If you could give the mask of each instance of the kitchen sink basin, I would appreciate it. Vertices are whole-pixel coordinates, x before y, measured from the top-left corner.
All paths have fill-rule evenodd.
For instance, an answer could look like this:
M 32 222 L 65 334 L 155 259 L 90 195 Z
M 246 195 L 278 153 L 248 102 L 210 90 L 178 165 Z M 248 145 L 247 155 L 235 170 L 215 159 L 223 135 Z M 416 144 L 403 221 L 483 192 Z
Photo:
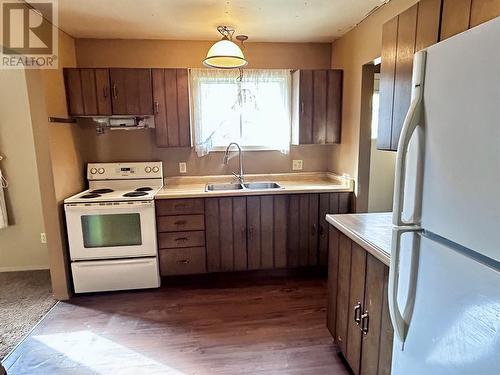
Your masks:
M 278 183 L 274 182 L 252 182 L 250 183 L 245 183 L 243 184 L 245 188 L 250 189 L 260 190 L 263 189 L 280 189 L 281 187 Z
M 225 184 L 207 184 L 206 187 L 206 191 L 224 191 L 239 190 L 244 189 L 242 185 L 238 183 L 227 183 Z

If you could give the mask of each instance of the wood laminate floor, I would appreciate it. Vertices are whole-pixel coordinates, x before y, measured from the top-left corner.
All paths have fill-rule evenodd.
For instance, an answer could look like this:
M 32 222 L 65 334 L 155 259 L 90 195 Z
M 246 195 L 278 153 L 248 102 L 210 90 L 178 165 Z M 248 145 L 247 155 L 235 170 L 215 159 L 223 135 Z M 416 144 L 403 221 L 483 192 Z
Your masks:
M 60 302 L 21 344 L 6 359 L 4 363 L 9 375 L 22 374 L 278 374 L 348 374 L 338 355 L 326 326 L 326 282 L 322 279 L 307 277 L 244 282 L 230 281 L 205 282 L 194 285 L 165 286 L 158 290 L 113 293 L 79 296 L 66 303 Z

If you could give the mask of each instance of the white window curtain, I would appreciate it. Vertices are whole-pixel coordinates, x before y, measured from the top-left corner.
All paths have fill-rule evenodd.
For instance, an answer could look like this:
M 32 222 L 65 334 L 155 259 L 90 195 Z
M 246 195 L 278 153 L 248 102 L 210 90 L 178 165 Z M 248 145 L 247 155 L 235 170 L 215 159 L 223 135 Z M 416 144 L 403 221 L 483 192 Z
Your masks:
M 212 151 L 221 150 L 231 142 L 237 142 L 247 150 L 278 150 L 284 153 L 289 153 L 291 132 L 291 113 L 290 109 L 291 93 L 291 74 L 289 70 L 258 70 L 244 69 L 241 78 L 239 70 L 195 69 L 190 69 L 191 121 L 193 125 L 194 144 L 198 156 L 203 156 Z

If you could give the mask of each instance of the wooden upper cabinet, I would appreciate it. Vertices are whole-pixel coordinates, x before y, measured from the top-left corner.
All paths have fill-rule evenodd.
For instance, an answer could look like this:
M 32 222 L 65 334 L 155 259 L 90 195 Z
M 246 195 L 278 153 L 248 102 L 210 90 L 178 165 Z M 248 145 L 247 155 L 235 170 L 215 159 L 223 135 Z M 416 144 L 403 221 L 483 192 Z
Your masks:
M 112 114 L 110 92 L 109 87 L 109 73 L 108 69 L 71 68 L 64 68 L 64 76 L 65 80 L 68 114 L 74 116 L 103 116 Z
M 292 105 L 293 139 L 293 144 L 317 144 L 340 143 L 342 98 L 342 84 L 343 74 L 342 70 L 299 70 L 293 73 L 293 98 Z
M 500 16 L 500 0 L 443 0 L 443 4 L 440 40 L 443 40 L 494 18 Z
M 113 114 L 120 115 L 153 115 L 153 109 L 151 73 L 151 69 L 119 68 L 110 68 L 111 92 Z
M 380 95 L 379 119 L 377 149 L 396 151 L 397 149 L 403 123 L 410 105 L 411 95 L 411 85 L 414 53 L 437 42 L 439 34 L 439 24 L 441 8 L 441 0 L 422 0 L 402 13 L 390 20 L 383 26 L 381 62 Z
M 153 85 L 153 91 L 155 122 L 156 142 L 158 147 L 188 147 L 191 145 L 190 134 L 190 118 L 189 114 L 188 73 L 187 69 L 152 69 Z

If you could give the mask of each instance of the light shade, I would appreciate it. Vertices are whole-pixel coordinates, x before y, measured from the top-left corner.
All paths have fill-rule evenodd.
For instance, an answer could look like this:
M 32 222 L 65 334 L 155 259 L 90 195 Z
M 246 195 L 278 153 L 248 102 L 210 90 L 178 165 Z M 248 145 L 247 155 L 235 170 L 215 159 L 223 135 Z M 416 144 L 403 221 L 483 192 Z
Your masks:
M 214 44 L 209 50 L 206 57 L 203 61 L 204 65 L 211 67 L 223 69 L 228 69 L 239 68 L 244 66 L 248 63 L 245 58 L 241 50 L 238 45 L 231 41 L 227 39 L 222 39 Z

